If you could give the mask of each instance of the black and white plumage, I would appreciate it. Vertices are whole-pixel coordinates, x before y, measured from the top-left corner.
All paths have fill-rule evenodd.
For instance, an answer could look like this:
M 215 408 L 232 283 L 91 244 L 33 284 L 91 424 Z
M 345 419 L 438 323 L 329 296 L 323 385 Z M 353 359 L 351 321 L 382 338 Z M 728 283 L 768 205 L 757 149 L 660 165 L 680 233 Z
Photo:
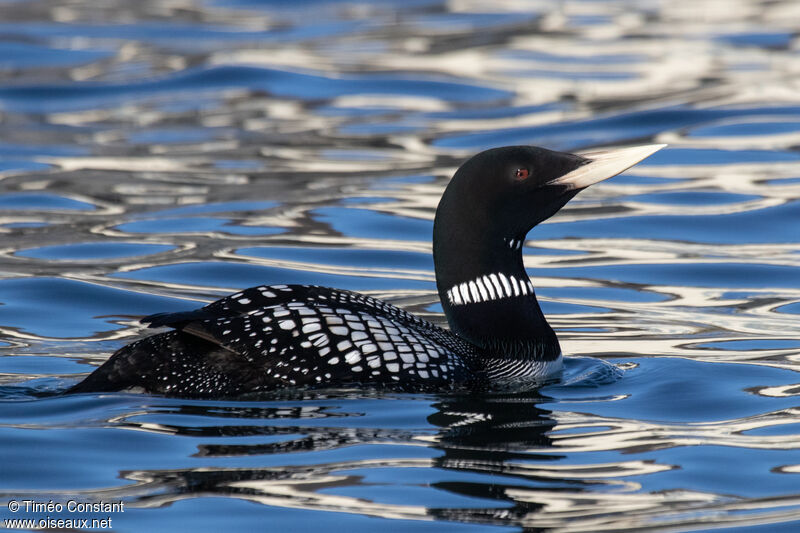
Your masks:
M 70 392 L 133 390 L 184 397 L 231 397 L 283 388 L 366 386 L 406 391 L 481 390 L 512 386 L 546 378 L 560 372 L 562 360 L 558 339 L 542 313 L 522 263 L 522 244 L 529 229 L 553 214 L 583 188 L 621 172 L 664 146 L 652 145 L 581 155 L 566 154 L 533 147 L 505 147 L 482 152 L 464 163 L 446 189 L 435 215 L 433 242 L 437 287 L 451 330 L 445 330 L 388 303 L 355 292 L 315 286 L 279 285 L 252 287 L 193 311 L 157 314 L 142 319 L 152 327 L 168 327 L 173 329 L 126 345 Z
M 129 387 L 138 387 L 149 375 L 159 376 L 164 383 L 158 389 L 173 395 L 212 395 L 233 396 L 249 392 L 286 387 L 318 386 L 333 383 L 394 383 L 399 388 L 414 390 L 441 389 L 480 375 L 480 359 L 475 347 L 451 333 L 386 302 L 357 293 L 324 287 L 299 285 L 274 285 L 254 287 L 227 297 L 195 311 L 152 315 L 143 320 L 152 327 L 169 326 L 176 331 L 145 338 L 125 348 L 134 354 L 144 354 L 141 360 L 122 357 L 107 372 L 91 376 L 82 384 L 95 390 L 118 389 L 127 379 Z M 184 341 L 191 341 L 191 351 L 184 347 Z M 231 373 L 231 365 L 239 368 Z

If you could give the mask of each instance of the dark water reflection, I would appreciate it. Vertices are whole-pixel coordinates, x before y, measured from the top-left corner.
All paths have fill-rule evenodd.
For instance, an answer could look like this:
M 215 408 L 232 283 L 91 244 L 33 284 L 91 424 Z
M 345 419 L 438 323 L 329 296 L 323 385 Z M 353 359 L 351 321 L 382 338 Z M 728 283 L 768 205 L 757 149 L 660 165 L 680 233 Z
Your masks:
M 0 2 L 0 486 L 0 515 L 7 519 L 9 499 L 123 500 L 127 511 L 113 517 L 118 530 L 275 530 L 427 531 L 613 531 L 733 528 L 790 532 L 800 527 L 800 378 L 800 230 L 800 103 L 797 80 L 799 7 L 793 1 L 543 2 L 278 2 L 250 0 L 231 2 L 31 2 Z M 443 320 L 434 284 L 430 237 L 435 205 L 452 172 L 468 154 L 490 146 L 527 143 L 571 151 L 648 141 L 671 145 L 624 175 L 584 192 L 525 242 L 524 262 L 569 357 L 564 379 L 527 395 L 476 397 L 377 394 L 358 390 L 285 394 L 234 402 L 183 401 L 128 394 L 64 397 L 56 394 L 142 332 L 137 316 L 189 308 L 238 288 L 265 283 L 317 283 L 368 292 L 441 324 Z

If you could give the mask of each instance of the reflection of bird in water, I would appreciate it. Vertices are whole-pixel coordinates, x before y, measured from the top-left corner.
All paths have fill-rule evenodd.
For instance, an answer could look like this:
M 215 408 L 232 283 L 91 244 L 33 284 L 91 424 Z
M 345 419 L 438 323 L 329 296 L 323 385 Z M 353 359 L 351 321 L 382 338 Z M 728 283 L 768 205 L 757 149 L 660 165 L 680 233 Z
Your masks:
M 562 457 L 551 453 L 548 433 L 555 425 L 548 412 L 536 406 L 543 398 L 535 393 L 478 396 L 442 395 L 427 419 L 436 428 L 398 429 L 370 428 L 348 423 L 347 419 L 360 420 L 364 412 L 341 411 L 336 401 L 331 406 L 307 405 L 316 395 L 295 396 L 286 406 L 276 407 L 188 404 L 165 408 L 164 412 L 188 421 L 209 418 L 218 422 L 189 425 L 164 425 L 139 422 L 137 418 L 116 420 L 116 426 L 181 435 L 199 440 L 195 457 L 214 458 L 251 456 L 261 464 L 278 464 L 251 468 L 204 467 L 197 469 L 142 470 L 121 473 L 135 484 L 119 489 L 115 496 L 131 500 L 131 507 L 161 505 L 198 495 L 234 497 L 276 506 L 349 512 L 369 515 L 414 518 L 435 518 L 448 521 L 512 523 L 536 511 L 538 504 L 516 500 L 509 492 L 521 490 L 533 495 L 535 487 L 552 488 L 564 483 L 556 479 L 535 477 L 535 463 L 556 461 Z M 372 496 L 372 473 L 394 471 L 399 485 L 417 481 L 404 481 L 405 469 L 425 468 L 433 476 L 428 485 L 434 491 L 482 500 L 484 505 L 461 508 L 435 504 L 421 506 L 404 503 L 389 503 Z M 382 454 L 380 458 L 363 457 L 360 446 L 382 445 L 426 446 L 440 453 Z M 218 442 L 220 437 L 248 437 L 247 442 Z M 370 401 L 362 395 L 354 397 L 361 402 Z M 375 398 L 386 401 L 384 394 Z
M 583 188 L 615 175 L 662 148 L 663 144 L 591 153 L 580 156 L 532 147 L 503 147 L 479 153 L 461 166 L 448 186 L 437 208 L 432 237 L 437 286 L 450 331 L 444 330 L 387 303 L 357 293 L 315 286 L 277 285 L 250 288 L 193 311 L 152 315 L 143 320 L 152 327 L 167 326 L 174 330 L 154 335 L 125 346 L 70 392 L 90 392 L 129 389 L 186 397 L 225 397 L 289 387 L 369 386 L 407 391 L 481 390 L 525 387 L 562 371 L 562 358 L 558 339 L 543 315 L 523 265 L 521 247 L 528 230 L 554 214 Z
M 476 522 L 501 520 L 505 524 L 516 517 L 521 518 L 537 510 L 541 506 L 535 503 L 515 501 L 507 492 L 508 488 L 523 488 L 528 491 L 531 480 L 552 484 L 552 480 L 539 479 L 520 468 L 520 464 L 545 461 L 549 462 L 564 458 L 549 451 L 552 442 L 548 434 L 556 425 L 556 421 L 549 417 L 549 412 L 536 406 L 544 399 L 537 392 L 511 395 L 466 396 L 446 399 L 434 405 L 439 410 L 428 417 L 428 421 L 443 428 L 436 445 L 445 453 L 434 461 L 437 467 L 463 472 L 496 475 L 495 483 L 459 481 L 442 481 L 435 484 L 436 488 L 464 496 L 498 502 L 498 507 L 444 508 L 430 509 L 429 513 L 440 519 Z
M 486 458 L 486 450 L 493 450 L 500 457 L 511 457 L 518 451 L 523 452 L 532 448 L 547 447 L 552 443 L 546 434 L 557 424 L 549 416 L 549 412 L 538 407 L 536 403 L 542 401 L 543 397 L 534 391 L 522 394 L 477 396 L 470 395 L 447 397 L 435 405 L 438 411 L 427 418 L 430 423 L 443 428 L 438 441 L 443 448 L 456 454 L 468 453 L 470 449 L 482 449 L 481 457 Z

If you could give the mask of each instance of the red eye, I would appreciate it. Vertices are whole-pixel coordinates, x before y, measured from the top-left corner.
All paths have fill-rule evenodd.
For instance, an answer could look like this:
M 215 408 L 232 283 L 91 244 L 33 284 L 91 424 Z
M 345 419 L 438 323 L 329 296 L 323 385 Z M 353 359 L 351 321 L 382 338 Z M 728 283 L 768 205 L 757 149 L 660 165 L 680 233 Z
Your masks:
M 524 180 L 528 178 L 529 176 L 529 170 L 526 168 L 520 168 L 515 171 L 515 178 L 518 180 Z

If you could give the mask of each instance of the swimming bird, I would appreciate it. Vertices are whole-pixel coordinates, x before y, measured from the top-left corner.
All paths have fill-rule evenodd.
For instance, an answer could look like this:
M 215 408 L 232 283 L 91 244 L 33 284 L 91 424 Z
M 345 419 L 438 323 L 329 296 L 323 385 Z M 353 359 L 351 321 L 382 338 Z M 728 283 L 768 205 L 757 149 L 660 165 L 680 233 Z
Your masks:
M 648 145 L 599 151 L 577 155 L 527 145 L 489 149 L 470 158 L 456 172 L 446 188 L 437 209 L 433 229 L 433 254 L 438 292 L 450 330 L 443 329 L 386 302 L 359 293 L 320 286 L 274 285 L 251 287 L 192 311 L 155 314 L 141 320 L 150 326 L 172 328 L 124 346 L 68 393 L 132 390 L 178 397 L 232 397 L 286 388 L 372 387 L 403 391 L 491 390 L 512 387 L 519 383 L 537 382 L 558 375 L 562 368 L 562 354 L 557 337 L 542 312 L 522 261 L 522 245 L 530 229 L 553 215 L 582 189 L 622 172 L 665 146 Z

